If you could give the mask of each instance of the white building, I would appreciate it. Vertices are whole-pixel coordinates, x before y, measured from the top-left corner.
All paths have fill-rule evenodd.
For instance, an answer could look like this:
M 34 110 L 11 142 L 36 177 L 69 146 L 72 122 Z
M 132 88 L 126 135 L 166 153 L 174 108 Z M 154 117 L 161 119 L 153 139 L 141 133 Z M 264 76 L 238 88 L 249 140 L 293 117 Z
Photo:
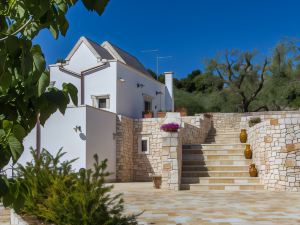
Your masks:
M 136 58 L 118 47 L 106 41 L 101 46 L 85 37 L 81 37 L 66 58 L 64 63 L 57 63 L 49 66 L 50 68 L 51 85 L 61 88 L 63 83 L 72 83 L 77 87 L 78 91 L 79 107 L 69 105 L 64 116 L 58 112 L 51 116 L 44 126 L 38 132 L 35 128 L 24 141 L 25 149 L 24 153 L 19 161 L 22 164 L 32 159 L 29 153 L 29 147 L 37 148 L 38 143 L 54 155 L 62 146 L 66 154 L 64 159 L 71 159 L 78 158 L 74 165 L 76 169 L 84 167 L 88 168 L 92 167 L 93 161 L 93 155 L 97 153 L 101 160 L 108 158 L 108 170 L 111 172 L 116 172 L 116 139 L 117 128 L 116 121 L 117 115 L 125 116 L 136 119 L 142 117 L 144 111 L 152 111 L 154 118 L 158 111 L 174 111 L 173 90 L 173 73 L 165 73 L 166 86 L 153 78 Z M 115 173 L 110 179 L 115 180 Z
M 155 117 L 158 111 L 173 111 L 174 107 L 173 98 L 172 77 L 172 73 L 166 73 L 166 85 L 154 79 L 136 58 L 118 47 L 106 41 L 100 45 L 82 36 L 66 58 L 64 64 L 58 63 L 50 66 L 51 81 L 54 82 L 56 86 L 60 88 L 63 82 L 71 82 L 77 87 L 79 94 L 80 105 L 88 105 L 133 118 L 141 118 L 143 111 L 152 111 Z

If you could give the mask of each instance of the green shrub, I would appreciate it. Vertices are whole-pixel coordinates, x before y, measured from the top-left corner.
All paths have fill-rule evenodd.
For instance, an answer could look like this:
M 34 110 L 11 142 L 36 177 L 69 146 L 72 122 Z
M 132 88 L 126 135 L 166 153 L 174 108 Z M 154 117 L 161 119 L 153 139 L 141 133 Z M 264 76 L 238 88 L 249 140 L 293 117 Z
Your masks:
M 257 124 L 261 122 L 261 118 L 257 117 L 253 118 L 251 118 L 248 123 L 250 128 L 251 127 L 252 127 Z
M 33 215 L 44 221 L 60 225 L 118 225 L 137 224 L 135 215 L 129 216 L 123 216 L 124 211 L 123 202 L 119 195 L 112 196 L 110 193 L 112 186 L 104 183 L 105 179 L 110 173 L 105 172 L 107 165 L 107 161 L 99 162 L 97 154 L 95 157 L 94 169 L 82 169 L 78 172 L 72 171 L 72 164 L 75 160 L 60 162 L 61 158 L 64 154 L 61 149 L 54 158 L 47 150 L 42 150 L 40 159 L 37 158 L 32 149 L 32 154 L 34 158 L 33 162 L 28 163 L 24 166 L 19 165 L 18 172 L 18 179 L 22 179 L 24 184 L 28 190 L 28 194 L 25 195 L 25 201 L 24 206 L 20 212 L 26 215 Z

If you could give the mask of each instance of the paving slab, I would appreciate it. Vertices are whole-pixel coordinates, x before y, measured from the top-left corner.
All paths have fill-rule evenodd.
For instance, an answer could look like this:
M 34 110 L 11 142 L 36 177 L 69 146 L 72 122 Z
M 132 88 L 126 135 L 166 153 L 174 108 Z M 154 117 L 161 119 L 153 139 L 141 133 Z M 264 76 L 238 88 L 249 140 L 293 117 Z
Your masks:
M 215 192 L 203 191 L 170 191 L 154 189 L 151 183 L 115 183 L 113 193 L 123 193 L 123 198 L 125 201 L 125 206 L 126 212 L 130 214 L 144 212 L 139 218 L 139 223 L 145 225 L 177 225 L 181 224 L 194 225 L 210 225 L 212 224 L 231 225 L 271 225 L 275 224 L 286 225 L 291 225 L 300 224 L 300 193 L 286 192 L 254 191 L 234 191 L 230 192 L 226 191 Z

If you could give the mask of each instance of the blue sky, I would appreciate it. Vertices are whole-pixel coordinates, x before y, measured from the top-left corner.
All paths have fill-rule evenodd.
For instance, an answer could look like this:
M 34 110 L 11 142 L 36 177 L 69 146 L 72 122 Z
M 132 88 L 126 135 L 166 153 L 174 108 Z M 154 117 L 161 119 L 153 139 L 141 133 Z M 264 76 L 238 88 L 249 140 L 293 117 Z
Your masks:
M 142 50 L 159 49 L 159 56 L 172 56 L 172 58 L 161 60 L 159 70 L 160 72 L 169 71 L 174 71 L 176 77 L 183 77 L 194 69 L 203 69 L 205 60 L 213 57 L 218 53 L 228 49 L 251 50 L 256 49 L 263 55 L 269 55 L 273 47 L 285 37 L 300 38 L 300 0 L 294 0 L 164 0 L 111 0 L 104 14 L 100 17 L 94 13 L 88 12 L 80 2 L 68 12 L 70 26 L 66 37 L 60 37 L 56 42 L 47 30 L 42 32 L 35 41 L 41 44 L 48 64 L 54 63 L 59 58 L 65 58 L 80 36 L 85 36 L 99 43 L 105 40 L 110 41 L 139 58 L 142 63 L 148 68 L 156 69 L 155 52 L 142 53 Z

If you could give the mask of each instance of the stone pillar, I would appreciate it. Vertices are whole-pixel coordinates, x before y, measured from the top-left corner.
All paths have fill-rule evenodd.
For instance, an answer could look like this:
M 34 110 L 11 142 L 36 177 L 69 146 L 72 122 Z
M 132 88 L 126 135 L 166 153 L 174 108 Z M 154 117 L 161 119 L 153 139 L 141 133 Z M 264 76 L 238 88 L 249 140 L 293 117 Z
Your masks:
M 165 132 L 163 133 L 162 142 L 162 189 L 175 190 L 180 190 L 181 178 L 182 155 L 182 148 L 181 137 L 180 132 Z

